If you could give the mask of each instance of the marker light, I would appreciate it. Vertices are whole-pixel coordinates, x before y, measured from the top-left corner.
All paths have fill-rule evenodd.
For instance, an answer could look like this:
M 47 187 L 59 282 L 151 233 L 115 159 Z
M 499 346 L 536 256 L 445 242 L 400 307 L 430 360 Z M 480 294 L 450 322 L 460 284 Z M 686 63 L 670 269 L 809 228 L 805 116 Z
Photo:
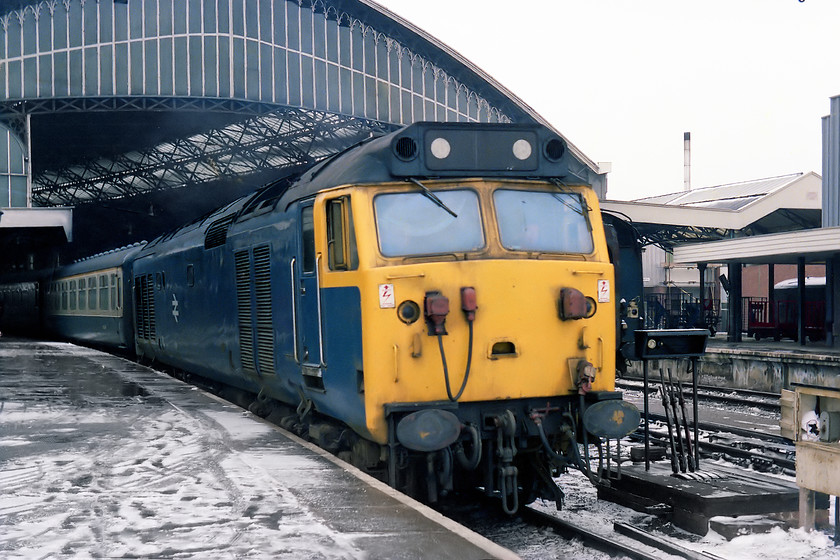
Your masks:
M 560 138 L 552 138 L 546 143 L 544 152 L 547 159 L 552 162 L 557 162 L 562 158 L 566 150 L 566 145 Z
M 517 139 L 514 143 L 512 148 L 513 154 L 517 159 L 522 160 L 526 160 L 530 157 L 532 152 L 532 148 L 531 143 L 524 139 Z
M 445 321 L 449 311 L 449 302 L 448 298 L 439 292 L 432 291 L 426 293 L 424 304 L 424 312 L 429 329 L 429 335 L 446 335 Z
M 451 147 L 449 142 L 445 138 L 438 137 L 431 142 L 430 149 L 433 156 L 439 159 L 444 159 L 448 157 L 451 151 Z
M 399 159 L 405 161 L 409 161 L 415 158 L 418 151 L 418 147 L 416 142 L 413 138 L 407 137 L 403 137 L 398 139 L 394 145 L 394 150 Z
M 575 320 L 583 318 L 589 318 L 594 314 L 595 308 L 594 300 L 585 296 L 581 291 L 574 288 L 562 288 L 558 302 L 558 313 L 561 320 Z
M 467 321 L 473 321 L 475 318 L 475 314 L 477 307 L 475 287 L 462 287 L 460 292 L 461 294 L 461 305 Z

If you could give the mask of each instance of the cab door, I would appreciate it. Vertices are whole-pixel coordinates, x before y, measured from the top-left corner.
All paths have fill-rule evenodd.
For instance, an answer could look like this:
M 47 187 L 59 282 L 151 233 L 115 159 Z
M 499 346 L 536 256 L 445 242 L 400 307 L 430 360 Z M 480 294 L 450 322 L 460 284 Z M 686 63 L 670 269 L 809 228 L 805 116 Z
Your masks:
M 324 358 L 323 327 L 319 271 L 320 257 L 316 254 L 315 243 L 315 231 L 313 215 L 313 201 L 303 202 L 300 208 L 299 221 L 300 226 L 296 255 L 292 264 L 293 284 L 296 298 L 295 315 L 296 359 L 301 369 L 304 385 L 311 389 L 324 390 L 323 371 L 326 366 Z

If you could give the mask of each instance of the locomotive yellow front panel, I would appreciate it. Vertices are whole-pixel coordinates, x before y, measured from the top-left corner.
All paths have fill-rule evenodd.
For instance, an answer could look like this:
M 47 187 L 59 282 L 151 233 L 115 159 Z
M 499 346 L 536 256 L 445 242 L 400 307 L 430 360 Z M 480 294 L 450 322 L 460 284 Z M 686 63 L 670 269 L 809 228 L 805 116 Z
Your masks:
M 597 302 L 599 289 L 603 292 L 613 281 L 612 266 L 600 264 L 529 261 L 482 261 L 453 264 L 425 264 L 393 270 L 380 279 L 370 274 L 373 288 L 363 295 L 365 382 L 369 427 L 374 433 L 381 422 L 382 405 L 395 402 L 443 401 L 448 399 L 444 369 L 446 362 L 451 394 L 455 394 L 463 383 L 467 362 L 471 360 L 469 376 L 460 401 L 480 401 L 577 394 L 580 382 L 577 364 L 590 363 L 596 372 L 592 390 L 614 390 L 615 357 L 614 301 L 601 301 L 591 317 L 563 320 L 560 316 L 561 292 L 571 287 Z M 423 316 L 409 325 L 400 314 L 399 308 L 416 302 L 422 316 L 428 294 L 439 294 L 448 299 L 449 308 L 444 325 L 446 335 L 430 334 L 429 324 Z M 473 323 L 473 340 L 470 348 L 469 324 L 461 308 L 460 292 L 463 287 L 474 288 L 477 306 Z M 392 295 L 396 307 L 380 307 L 380 288 L 384 284 Z
M 468 402 L 573 395 L 591 390 L 614 390 L 615 342 L 614 270 L 609 261 L 596 201 L 590 188 L 562 188 L 546 183 L 465 181 L 455 185 L 438 186 L 433 193 L 412 185 L 386 186 L 381 189 L 349 189 L 323 195 L 321 200 L 352 199 L 354 245 L 358 247 L 358 268 L 350 274 L 325 276 L 325 285 L 357 284 L 361 295 L 364 366 L 364 387 L 368 429 L 379 442 L 386 441 L 383 405 L 454 400 Z

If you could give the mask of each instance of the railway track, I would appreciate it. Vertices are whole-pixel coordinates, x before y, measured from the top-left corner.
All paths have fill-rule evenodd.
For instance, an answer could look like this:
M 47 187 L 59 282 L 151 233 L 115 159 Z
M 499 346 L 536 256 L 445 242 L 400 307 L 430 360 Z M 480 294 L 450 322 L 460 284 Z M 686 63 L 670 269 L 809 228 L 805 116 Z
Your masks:
M 565 508 L 565 514 L 561 517 L 552 511 L 539 508 L 538 503 L 531 506 L 523 507 L 515 517 L 504 516 L 501 512 L 489 506 L 489 499 L 478 491 L 458 503 L 462 504 L 453 508 L 444 508 L 443 513 L 462 524 L 520 555 L 525 560 L 548 558 L 562 558 L 583 557 L 604 560 L 610 558 L 629 558 L 635 560 L 662 560 L 677 557 L 692 560 L 716 560 L 721 558 L 705 551 L 696 551 L 686 547 L 682 541 L 666 535 L 651 532 L 631 522 L 601 519 L 594 530 L 592 521 L 571 521 L 569 513 L 580 511 L 575 508 Z M 536 548 L 533 543 L 541 543 Z
M 552 544 L 555 550 L 564 550 L 557 557 L 577 557 L 581 547 L 596 558 L 624 557 L 638 559 L 679 557 L 694 560 L 712 560 L 720 557 L 676 537 L 662 534 L 659 530 L 648 528 L 649 522 L 625 513 L 607 514 L 598 522 L 593 523 L 592 515 L 598 515 L 599 507 L 594 504 L 565 506 L 563 514 L 555 514 L 536 503 L 520 511 L 517 525 L 509 527 L 508 533 L 520 534 L 520 539 L 543 542 L 552 540 L 545 535 L 555 535 L 562 544 Z M 729 426 L 713 422 L 700 422 L 699 453 L 703 460 L 723 459 L 754 471 L 770 472 L 792 476 L 795 468 L 795 448 L 790 441 L 777 435 L 758 430 Z M 700 403 L 723 403 L 723 410 L 747 407 L 746 415 L 756 414 L 768 418 L 761 410 L 778 413 L 778 395 L 749 391 L 724 391 L 703 386 L 697 391 Z M 652 446 L 670 449 L 665 415 L 650 413 Z M 521 553 L 522 548 L 530 552 L 530 547 L 509 543 L 505 536 L 497 534 L 490 538 L 527 558 L 556 557 L 544 554 L 532 556 Z M 642 391 L 642 383 L 621 381 L 617 384 L 624 389 Z M 629 437 L 634 447 L 643 441 L 643 431 L 639 431 Z M 579 508 L 582 516 L 568 515 Z M 627 451 L 626 439 L 622 444 L 623 454 Z M 593 461 L 598 461 L 597 452 L 591 455 Z M 658 389 L 658 383 L 651 383 L 651 389 Z M 690 389 L 684 396 L 690 399 L 692 395 Z M 659 515 L 652 511 L 647 513 L 654 516 Z
M 613 532 L 606 534 L 600 534 L 582 526 L 530 507 L 525 507 L 522 512 L 523 519 L 530 524 L 547 527 L 567 539 L 579 539 L 589 547 L 613 556 L 622 555 L 635 560 L 660 560 L 664 557 L 675 556 L 692 560 L 710 560 L 720 558 L 707 552 L 698 552 L 687 548 L 667 537 L 655 534 L 638 527 L 625 523 L 613 522 Z
M 771 412 L 780 413 L 780 395 L 775 393 L 738 389 L 723 388 L 704 385 L 698 385 L 698 402 L 713 402 L 757 408 Z M 616 381 L 616 388 L 643 391 L 643 380 L 639 378 L 626 378 Z M 693 392 L 689 383 L 685 388 L 684 396 L 687 400 L 693 398 Z M 649 393 L 657 391 L 658 384 L 655 379 L 651 379 Z
M 697 424 L 701 433 L 699 439 L 699 451 L 702 457 L 721 458 L 745 466 L 753 466 L 756 470 L 767 471 L 774 470 L 789 473 L 795 471 L 795 448 L 789 440 L 778 435 L 768 433 L 755 429 L 702 421 Z M 745 390 L 723 389 L 706 386 L 698 386 L 698 402 L 703 403 L 713 402 L 752 410 L 759 409 L 775 414 L 780 414 L 779 394 Z M 651 411 L 648 416 L 652 423 L 651 436 L 651 444 L 669 448 L 670 443 L 666 428 L 656 429 L 659 424 L 667 426 L 668 419 L 665 415 Z M 642 381 L 637 379 L 628 380 L 624 379 L 615 383 L 624 390 L 643 391 Z M 648 389 L 651 402 L 656 403 L 659 399 L 653 395 L 659 391 L 659 383 L 652 381 Z M 631 436 L 634 441 L 643 441 L 643 434 L 641 429 Z M 685 400 L 693 399 L 691 388 L 686 386 Z
M 750 465 L 759 470 L 771 470 L 776 467 L 784 472 L 792 473 L 795 469 L 795 447 L 788 441 L 769 434 L 752 433 L 743 435 L 726 433 L 727 427 L 721 427 L 715 431 L 708 430 L 708 425 L 701 424 L 701 436 L 699 444 L 701 458 L 723 458 L 746 466 Z M 666 448 L 669 446 L 667 430 L 652 426 L 650 433 L 650 445 Z M 640 430 L 630 436 L 632 441 L 643 442 L 644 433 Z M 665 422 L 664 416 L 652 414 L 650 420 Z M 763 434 L 768 439 L 761 439 Z

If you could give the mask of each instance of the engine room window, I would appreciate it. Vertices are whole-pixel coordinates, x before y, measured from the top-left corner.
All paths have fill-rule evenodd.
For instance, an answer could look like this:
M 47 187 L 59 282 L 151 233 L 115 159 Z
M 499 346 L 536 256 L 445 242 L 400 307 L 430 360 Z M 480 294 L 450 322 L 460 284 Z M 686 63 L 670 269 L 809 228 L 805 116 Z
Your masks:
M 585 204 L 580 195 L 573 193 L 547 192 L 538 192 L 519 190 L 498 190 L 493 194 L 502 245 L 508 250 L 555 253 L 591 253 L 594 247 Z
M 482 249 L 485 245 L 477 194 L 470 190 L 436 191 L 440 204 L 423 192 L 383 194 L 376 196 L 374 203 L 380 248 L 383 255 L 390 257 L 468 252 Z

